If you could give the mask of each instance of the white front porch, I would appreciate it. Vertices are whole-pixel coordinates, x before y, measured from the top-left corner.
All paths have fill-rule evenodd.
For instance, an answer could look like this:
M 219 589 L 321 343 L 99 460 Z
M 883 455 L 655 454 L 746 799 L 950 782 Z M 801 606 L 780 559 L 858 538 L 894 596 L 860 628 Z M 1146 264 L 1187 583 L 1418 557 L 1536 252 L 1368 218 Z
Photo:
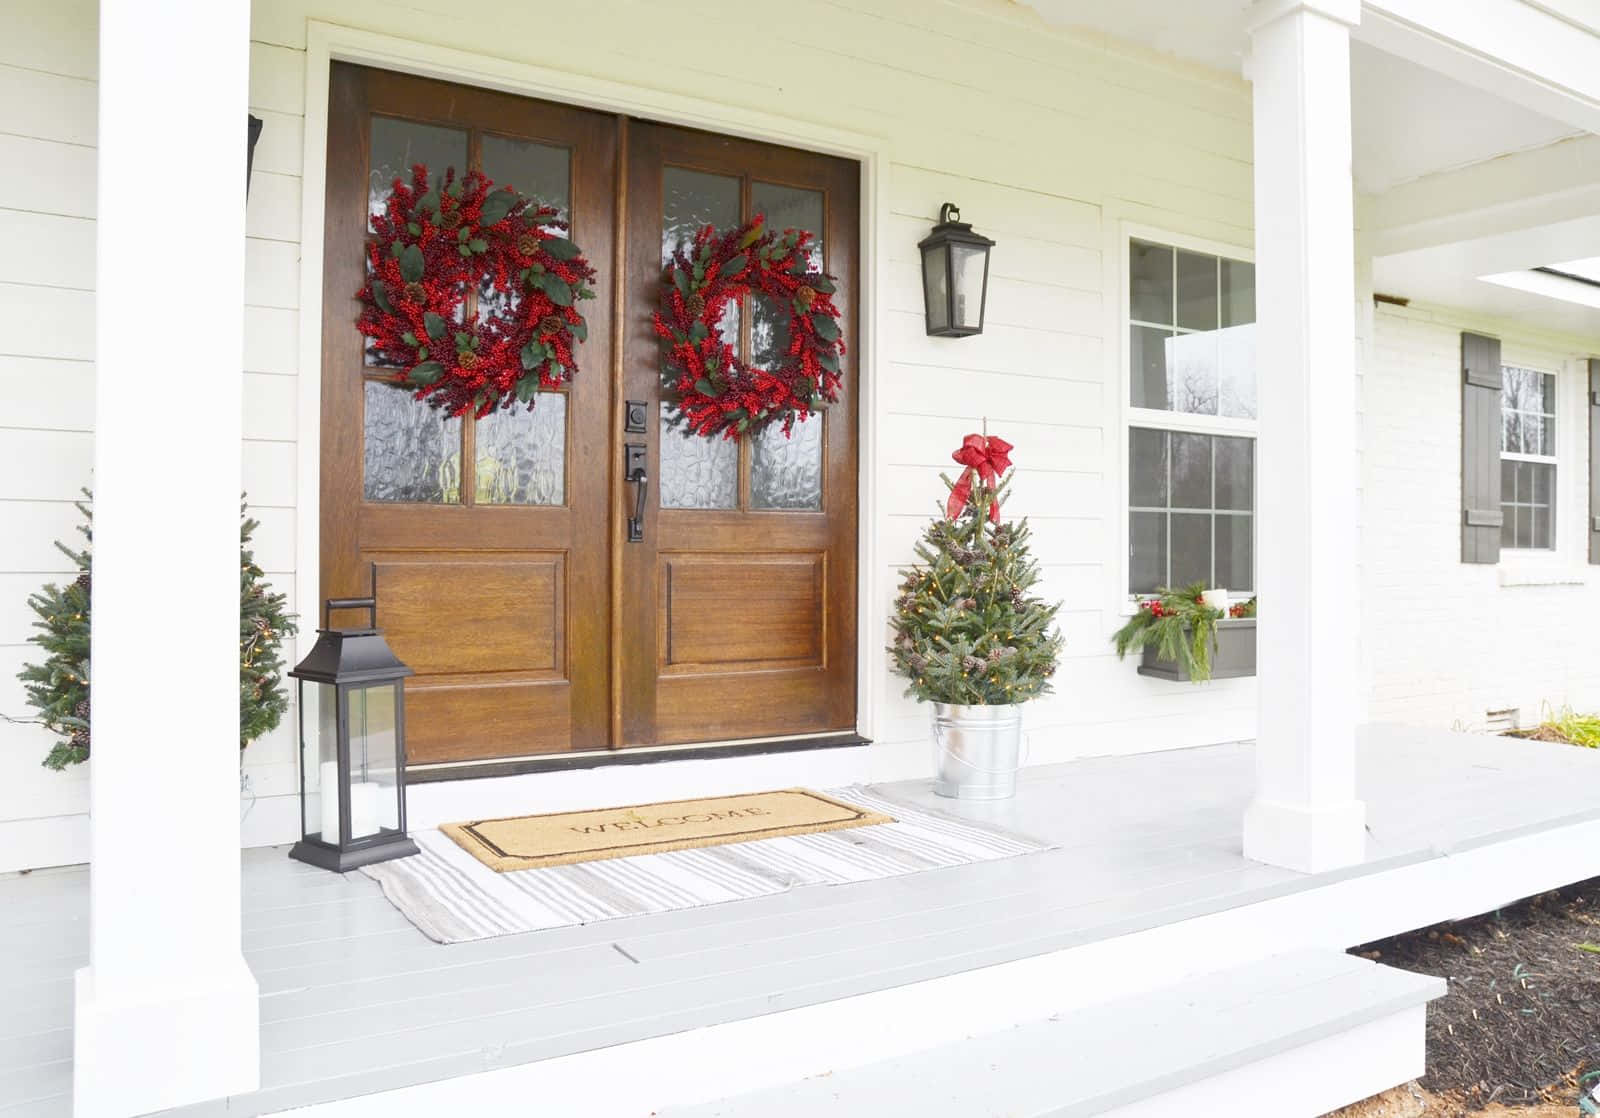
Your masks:
M 289 861 L 281 848 L 243 853 L 244 956 L 260 984 L 262 1089 L 181 1113 L 247 1115 L 390 1093 L 317 1113 L 441 1113 L 470 1104 L 504 1108 L 507 1099 L 540 1099 L 540 1112 L 634 1115 L 876 1062 L 1169 985 L 1189 976 L 1307 948 L 1340 949 L 1600 873 L 1600 755 L 1566 746 L 1382 726 L 1364 731 L 1359 750 L 1359 793 L 1370 811 L 1365 861 L 1355 867 L 1310 876 L 1244 859 L 1237 820 L 1253 792 L 1253 746 L 1240 744 L 1031 768 L 1015 802 L 958 806 L 959 812 L 1058 843 L 1041 854 L 855 885 L 803 889 L 772 898 L 449 946 L 426 941 L 362 875 L 335 876 Z M 42 1116 L 72 1113 L 72 974 L 88 958 L 87 872 L 77 868 L 0 881 L 0 1071 L 0 1114 Z M 893 792 L 934 805 L 925 782 L 903 782 Z

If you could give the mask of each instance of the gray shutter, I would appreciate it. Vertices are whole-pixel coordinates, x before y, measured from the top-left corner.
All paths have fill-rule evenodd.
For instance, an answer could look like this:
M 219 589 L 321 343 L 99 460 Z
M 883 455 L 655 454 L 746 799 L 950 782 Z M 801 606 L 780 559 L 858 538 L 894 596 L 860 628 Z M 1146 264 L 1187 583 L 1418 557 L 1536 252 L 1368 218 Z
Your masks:
M 1500 451 L 1502 435 L 1501 400 L 1502 391 L 1501 344 L 1498 339 L 1464 332 L 1461 336 L 1462 370 L 1462 563 L 1493 564 L 1499 561 L 1502 519 Z
M 1600 564 L 1600 358 L 1590 358 L 1588 362 L 1589 380 L 1588 404 L 1589 460 L 1589 564 Z

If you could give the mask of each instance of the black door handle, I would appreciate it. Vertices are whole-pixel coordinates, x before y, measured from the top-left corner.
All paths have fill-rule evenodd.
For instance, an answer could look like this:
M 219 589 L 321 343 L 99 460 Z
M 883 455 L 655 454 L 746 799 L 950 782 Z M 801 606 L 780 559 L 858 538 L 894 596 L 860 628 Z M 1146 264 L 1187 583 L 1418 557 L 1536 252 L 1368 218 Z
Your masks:
M 648 477 L 645 468 L 647 445 L 642 443 L 627 443 L 625 447 L 625 480 L 637 485 L 634 515 L 628 519 L 627 542 L 642 542 L 644 518 L 648 489 Z

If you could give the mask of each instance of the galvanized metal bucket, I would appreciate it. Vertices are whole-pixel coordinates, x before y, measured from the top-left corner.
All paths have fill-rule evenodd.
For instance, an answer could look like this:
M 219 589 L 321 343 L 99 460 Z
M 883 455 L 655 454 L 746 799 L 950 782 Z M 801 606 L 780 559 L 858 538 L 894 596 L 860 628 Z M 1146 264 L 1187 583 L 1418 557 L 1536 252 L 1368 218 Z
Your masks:
M 1017 773 L 1021 767 L 1021 704 L 963 705 L 934 702 L 931 706 L 936 770 L 934 788 L 937 794 L 952 798 L 978 800 L 994 800 L 1012 797 L 1015 793 Z

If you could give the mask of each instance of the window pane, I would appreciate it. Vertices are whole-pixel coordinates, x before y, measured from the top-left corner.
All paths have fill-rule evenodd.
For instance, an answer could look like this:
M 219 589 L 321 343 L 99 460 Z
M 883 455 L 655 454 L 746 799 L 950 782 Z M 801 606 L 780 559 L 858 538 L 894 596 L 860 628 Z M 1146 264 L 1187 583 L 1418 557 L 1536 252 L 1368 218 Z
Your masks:
M 1135 512 L 1130 514 L 1130 578 L 1129 589 L 1132 594 L 1149 593 L 1167 584 L 1167 564 L 1166 513 Z
M 1167 339 L 1168 394 L 1171 410 L 1185 413 L 1215 415 L 1218 411 L 1219 377 L 1217 331 L 1179 335 Z
M 675 405 L 663 400 L 660 435 L 660 508 L 732 509 L 737 506 L 739 463 L 739 443 L 719 437 L 707 438 L 691 433 L 678 415 Z
M 766 215 L 768 227 L 775 230 L 797 229 L 811 232 L 815 238 L 809 246 L 808 259 L 811 270 L 823 271 L 824 197 L 820 190 L 793 187 L 757 181 L 750 187 L 753 213 Z
M 384 382 L 367 380 L 364 387 L 364 500 L 388 502 L 457 503 L 460 499 L 460 456 L 461 420 L 413 399 L 411 392 Z
M 1171 514 L 1171 587 L 1181 588 L 1196 582 L 1211 586 L 1211 570 L 1212 548 L 1211 530 L 1213 517 L 1208 513 L 1175 513 Z
M 1516 548 L 1515 530 L 1516 526 L 1516 507 L 1509 503 L 1502 503 L 1501 510 L 1503 519 L 1501 529 L 1501 548 Z
M 518 139 L 486 135 L 482 137 L 482 170 L 498 186 L 510 185 L 539 204 L 556 207 L 564 221 L 570 219 L 570 154 L 569 149 Z
M 1516 547 L 1521 548 L 1529 548 L 1533 547 L 1532 516 L 1533 510 L 1531 506 L 1519 504 L 1516 508 Z
M 1171 437 L 1172 445 L 1172 504 L 1174 508 L 1212 509 L 1212 485 L 1211 436 L 1182 433 L 1173 433 Z
M 1553 487 L 1555 470 L 1553 466 L 1530 463 L 1526 463 L 1525 466 L 1531 476 L 1532 488 L 1532 503 L 1543 506 L 1551 506 L 1553 502 Z
M 1167 247 L 1134 240 L 1130 244 L 1130 317 L 1135 320 L 1161 324 L 1174 323 L 1173 250 Z
M 1217 331 L 1218 361 L 1220 384 L 1220 414 L 1231 417 L 1254 419 L 1257 415 L 1256 327 L 1252 325 L 1241 325 Z
M 476 421 L 475 444 L 475 499 L 481 504 L 560 505 L 565 503 L 566 414 L 567 396 L 559 392 L 539 392 L 531 411 L 521 406 L 508 410 L 497 410 Z
M 751 504 L 753 508 L 814 510 L 822 507 L 823 415 L 813 415 L 803 422 L 796 423 L 789 437 L 785 437 L 781 426 L 767 427 L 754 439 L 751 469 Z
M 1130 459 L 1129 468 L 1130 486 L 1129 505 L 1136 507 L 1165 508 L 1168 504 L 1168 436 L 1166 432 L 1133 427 L 1130 431 Z
M 1233 592 L 1248 592 L 1253 590 L 1253 517 L 1249 515 L 1218 515 L 1215 519 L 1215 585 Z
M 1176 325 L 1181 328 L 1208 331 L 1218 328 L 1218 258 L 1179 250 L 1176 263 L 1177 298 L 1176 303 Z
M 1223 259 L 1220 264 L 1221 308 L 1221 326 L 1225 328 L 1255 323 L 1255 282 L 1254 267 L 1252 263 Z
M 1552 537 L 1553 533 L 1553 519 L 1548 508 L 1536 506 L 1532 510 L 1531 547 L 1538 549 L 1549 549 L 1553 547 Z
M 1517 500 L 1516 494 L 1517 474 L 1518 462 L 1503 459 L 1501 463 L 1501 500 L 1509 505 Z
M 1522 440 L 1521 413 L 1505 409 L 1502 414 L 1502 451 L 1513 453 L 1521 453 L 1523 445 Z
M 1171 332 L 1140 326 L 1132 326 L 1130 337 L 1130 350 L 1132 379 L 1131 402 L 1132 406 L 1156 409 L 1171 410 L 1167 382 L 1166 345 Z
M 458 179 L 467 170 L 467 133 L 461 130 L 388 117 L 374 116 L 371 120 L 371 158 L 369 174 L 369 214 L 382 213 L 397 178 L 410 182 L 412 167 L 419 162 L 427 165 L 431 183 L 440 182 L 447 168 L 455 167 Z
M 1215 468 L 1216 476 L 1215 499 L 1217 509 L 1254 510 L 1254 479 L 1253 475 L 1254 439 L 1217 436 L 1215 440 Z
M 1540 378 L 1542 385 L 1542 400 L 1541 409 L 1545 414 L 1553 416 L 1557 411 L 1556 396 L 1556 377 L 1551 374 L 1541 374 Z
M 1520 415 L 1522 444 L 1524 453 L 1535 454 L 1549 454 L 1544 427 L 1545 422 L 1543 415 L 1523 413 Z

